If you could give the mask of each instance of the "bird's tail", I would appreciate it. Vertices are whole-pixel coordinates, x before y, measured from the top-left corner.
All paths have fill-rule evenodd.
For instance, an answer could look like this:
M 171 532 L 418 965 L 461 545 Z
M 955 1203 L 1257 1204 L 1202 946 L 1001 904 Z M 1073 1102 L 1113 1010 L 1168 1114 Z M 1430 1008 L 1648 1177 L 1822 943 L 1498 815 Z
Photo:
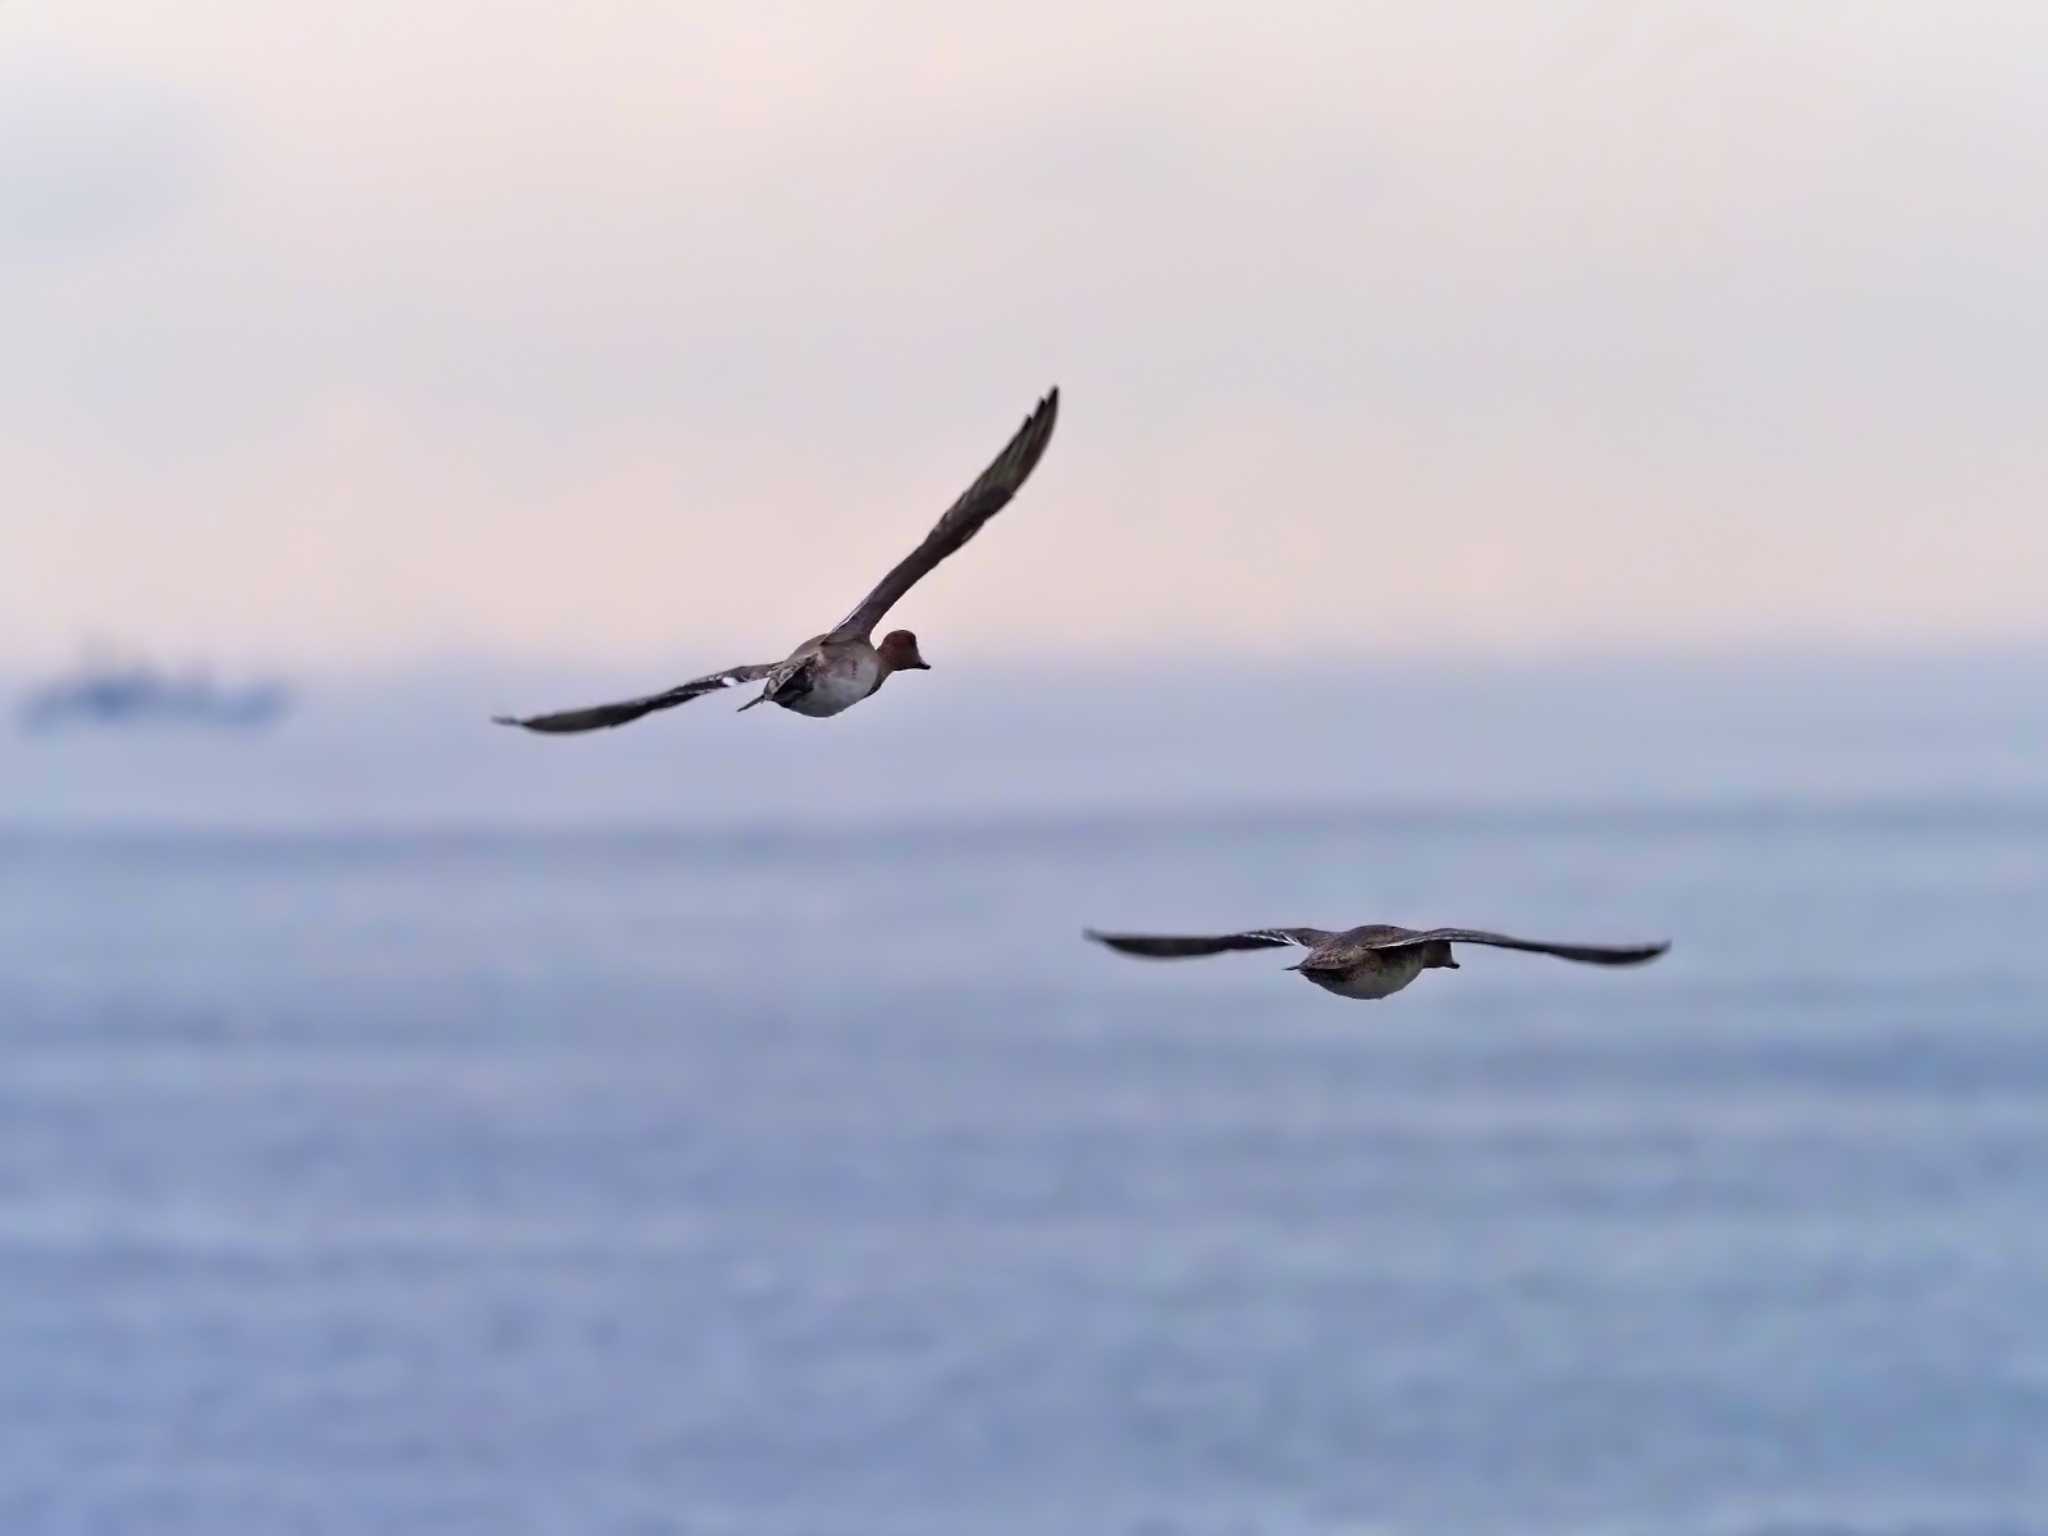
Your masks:
M 758 705 L 769 701 L 769 694 L 764 690 L 763 692 L 739 707 L 738 712 L 744 712 Z

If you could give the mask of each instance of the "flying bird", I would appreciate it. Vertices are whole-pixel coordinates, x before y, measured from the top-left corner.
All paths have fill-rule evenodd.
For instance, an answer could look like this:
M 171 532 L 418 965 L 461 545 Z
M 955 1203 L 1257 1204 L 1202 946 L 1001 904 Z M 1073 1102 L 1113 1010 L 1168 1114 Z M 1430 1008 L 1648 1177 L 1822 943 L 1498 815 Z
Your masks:
M 1188 958 L 1232 951 L 1288 947 L 1306 948 L 1307 956 L 1288 969 L 1338 996 L 1355 999 L 1380 999 L 1402 990 L 1426 968 L 1460 968 L 1451 950 L 1454 943 L 1476 944 L 1551 955 L 1588 964 L 1619 966 L 1641 964 L 1666 952 L 1669 943 L 1619 946 L 1559 944 L 1526 940 L 1491 932 L 1459 928 L 1412 929 L 1389 925 L 1365 925 L 1340 932 L 1304 927 L 1258 929 L 1216 936 L 1114 935 L 1085 929 L 1086 937 L 1125 954 L 1158 959 Z
M 763 689 L 740 710 L 769 702 L 813 718 L 835 715 L 877 691 L 893 672 L 929 669 L 912 631 L 888 631 L 877 646 L 870 639 L 880 621 L 922 578 L 962 547 L 1015 496 L 1042 457 L 1058 417 L 1059 393 L 1056 387 L 1044 396 L 1000 454 L 946 512 L 918 546 L 886 574 L 866 597 L 830 631 L 805 641 L 781 661 L 730 667 L 641 698 L 526 717 L 495 716 L 496 723 L 556 734 L 615 727 L 713 692 L 760 681 Z

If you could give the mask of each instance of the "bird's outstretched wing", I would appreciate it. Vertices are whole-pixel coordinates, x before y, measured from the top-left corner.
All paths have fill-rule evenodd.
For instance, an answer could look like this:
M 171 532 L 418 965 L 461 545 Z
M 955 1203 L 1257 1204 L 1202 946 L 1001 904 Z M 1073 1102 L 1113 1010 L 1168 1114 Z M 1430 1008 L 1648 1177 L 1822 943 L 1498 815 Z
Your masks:
M 1084 929 L 1085 937 L 1122 953 L 1151 958 L 1188 958 L 1228 952 L 1290 946 L 1313 947 L 1332 937 L 1327 931 L 1313 928 L 1295 927 L 1252 930 L 1216 936 L 1188 936 L 1113 934 Z
M 944 514 L 920 545 L 900 562 L 831 633 L 837 639 L 868 636 L 891 607 L 936 566 L 970 540 L 990 518 L 1007 505 L 1034 469 L 1049 442 L 1058 415 L 1059 391 L 1055 387 L 1040 402 L 996 459 Z
M 670 708 L 709 693 L 761 679 L 773 672 L 778 664 L 761 664 L 735 667 L 696 678 L 662 692 L 635 699 L 527 717 L 493 716 L 495 723 L 522 727 L 536 732 L 556 734 L 581 732 L 627 724 L 653 712 Z
M 1361 940 L 1361 947 L 1372 949 L 1396 948 L 1436 941 L 1477 944 L 1549 955 L 1589 964 L 1616 966 L 1644 963 L 1661 955 L 1669 948 L 1668 942 L 1634 945 L 1571 945 L 1527 940 L 1492 932 L 1455 928 L 1438 928 L 1418 931 L 1399 931 L 1397 936 Z

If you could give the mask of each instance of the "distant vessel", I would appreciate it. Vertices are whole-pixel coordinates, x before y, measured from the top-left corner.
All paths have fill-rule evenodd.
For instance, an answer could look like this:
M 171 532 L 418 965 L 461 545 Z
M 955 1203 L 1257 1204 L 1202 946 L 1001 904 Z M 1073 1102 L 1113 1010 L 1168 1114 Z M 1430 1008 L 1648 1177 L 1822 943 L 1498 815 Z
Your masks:
M 215 729 L 250 730 L 266 728 L 282 718 L 292 704 L 291 690 L 281 681 L 266 678 L 237 687 L 219 686 L 202 668 L 174 676 L 145 662 L 91 665 L 35 689 L 22 702 L 16 715 L 22 731 L 39 732 L 75 725 L 135 727 L 189 725 Z

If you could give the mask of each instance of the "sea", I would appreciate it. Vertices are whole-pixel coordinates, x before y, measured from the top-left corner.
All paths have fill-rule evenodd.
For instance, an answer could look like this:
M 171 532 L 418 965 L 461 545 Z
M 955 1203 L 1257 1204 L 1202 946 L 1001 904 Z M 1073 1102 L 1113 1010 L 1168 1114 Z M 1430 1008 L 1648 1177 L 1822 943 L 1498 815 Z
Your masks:
M 2048 713 L 2033 662 L 1937 660 L 1291 673 L 1215 687 L 1150 678 L 884 694 L 840 722 L 679 712 L 606 737 L 549 741 L 489 727 L 517 676 L 335 682 L 272 736 L 110 734 L 0 746 L 0 1533 L 812 1536 L 1366 1536 L 1984 1536 L 2048 1532 Z M 1185 931 L 1374 921 L 1485 926 L 1567 941 L 1673 940 L 1663 961 L 1623 971 L 1477 948 L 1383 1002 L 1340 1001 L 1286 973 L 1283 952 L 1146 963 L 1086 943 L 1083 926 Z

